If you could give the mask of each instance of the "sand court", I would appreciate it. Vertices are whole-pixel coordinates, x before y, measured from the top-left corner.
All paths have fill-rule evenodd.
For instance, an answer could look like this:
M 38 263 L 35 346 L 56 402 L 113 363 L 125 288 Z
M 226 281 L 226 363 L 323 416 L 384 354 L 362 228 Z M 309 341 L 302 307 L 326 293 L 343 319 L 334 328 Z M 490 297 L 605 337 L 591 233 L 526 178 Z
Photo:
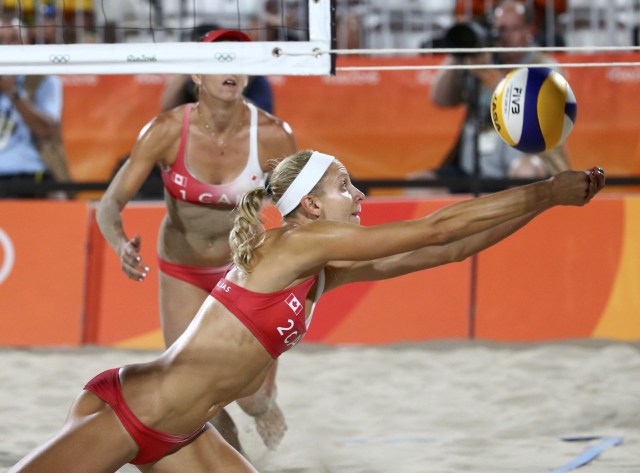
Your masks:
M 640 344 L 586 340 L 570 342 L 535 344 L 502 344 L 466 341 L 446 341 L 384 346 L 347 346 L 333 347 L 305 344 L 282 356 L 279 374 L 279 400 L 290 427 L 277 451 L 268 451 L 260 442 L 252 421 L 234 405 L 229 406 L 248 454 L 260 472 L 347 473 L 551 472 L 572 471 L 572 466 L 593 457 L 580 471 L 587 473 L 640 472 Z M 70 404 L 85 382 L 102 369 L 152 359 L 157 352 L 88 347 L 77 349 L 0 349 L 1 372 L 0 379 L 0 471 L 5 471 L 23 455 L 55 432 L 61 425 Z M 120 472 L 138 471 L 135 467 L 125 466 Z

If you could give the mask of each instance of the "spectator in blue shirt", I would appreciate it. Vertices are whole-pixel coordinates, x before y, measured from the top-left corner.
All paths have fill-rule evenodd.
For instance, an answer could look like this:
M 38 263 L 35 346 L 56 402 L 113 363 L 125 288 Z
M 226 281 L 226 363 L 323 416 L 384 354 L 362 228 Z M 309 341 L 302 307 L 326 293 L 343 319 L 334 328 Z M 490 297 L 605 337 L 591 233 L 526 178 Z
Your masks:
M 52 180 L 65 181 L 70 179 L 63 152 L 51 152 L 52 148 L 51 144 L 55 142 L 60 146 L 59 129 L 62 112 L 63 96 L 62 84 L 60 78 L 55 76 L 22 76 L 0 76 L 0 197 L 9 198 L 38 198 L 46 196 L 31 189 L 18 190 L 1 185 L 13 181 L 28 181 L 36 183 Z M 4 19 L 0 21 L 0 44 L 7 45 L 22 44 L 18 20 Z

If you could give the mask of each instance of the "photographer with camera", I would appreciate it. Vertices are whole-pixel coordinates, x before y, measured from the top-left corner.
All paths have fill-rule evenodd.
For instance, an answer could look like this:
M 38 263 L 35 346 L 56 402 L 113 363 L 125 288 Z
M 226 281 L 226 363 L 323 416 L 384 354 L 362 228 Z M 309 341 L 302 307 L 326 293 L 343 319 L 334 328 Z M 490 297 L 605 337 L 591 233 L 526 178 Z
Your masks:
M 439 71 L 432 89 L 431 98 L 436 105 L 442 107 L 454 107 L 464 104 L 467 108 L 467 113 L 456 143 L 439 168 L 413 174 L 412 178 L 426 178 L 468 176 L 478 175 L 483 178 L 495 179 L 514 178 L 543 178 L 570 168 L 566 153 L 562 146 L 548 152 L 537 155 L 526 155 L 507 145 L 493 129 L 490 114 L 490 103 L 493 90 L 509 70 L 490 68 L 483 69 L 443 69 Z M 495 8 L 490 26 L 476 21 L 455 24 L 447 32 L 444 39 L 445 46 L 454 48 L 517 47 L 530 47 L 535 45 L 533 37 L 533 19 L 531 13 L 523 3 L 515 0 L 503 0 Z M 474 53 L 458 53 L 449 55 L 443 64 L 463 64 L 467 65 L 492 64 L 526 64 L 535 63 L 557 65 L 550 57 L 536 52 L 526 51 L 509 51 L 492 55 L 485 51 Z M 456 192 L 456 188 L 452 186 L 451 191 Z

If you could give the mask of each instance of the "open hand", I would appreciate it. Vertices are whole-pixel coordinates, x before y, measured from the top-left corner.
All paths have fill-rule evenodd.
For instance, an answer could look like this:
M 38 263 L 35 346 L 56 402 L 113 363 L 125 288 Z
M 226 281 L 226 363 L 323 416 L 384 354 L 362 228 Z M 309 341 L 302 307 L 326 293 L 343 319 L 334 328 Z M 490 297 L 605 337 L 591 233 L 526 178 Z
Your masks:
M 131 279 L 138 281 L 144 281 L 149 271 L 149 267 L 143 264 L 142 265 L 140 254 L 139 254 L 141 246 L 141 237 L 136 235 L 124 244 L 120 252 L 121 266 L 122 271 Z

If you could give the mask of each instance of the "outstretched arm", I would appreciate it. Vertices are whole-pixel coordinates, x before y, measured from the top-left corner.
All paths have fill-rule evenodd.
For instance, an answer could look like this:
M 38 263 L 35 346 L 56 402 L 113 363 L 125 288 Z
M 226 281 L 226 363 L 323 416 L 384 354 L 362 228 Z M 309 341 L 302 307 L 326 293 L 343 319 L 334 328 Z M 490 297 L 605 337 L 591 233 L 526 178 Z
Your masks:
M 557 205 L 585 205 L 604 185 L 604 173 L 594 170 L 587 171 L 567 171 L 547 180 L 456 203 L 420 219 L 401 221 L 367 227 L 321 219 L 297 228 L 293 231 L 285 233 L 280 239 L 280 248 L 289 255 L 296 254 L 296 273 L 300 274 L 300 268 L 310 269 L 340 261 L 353 263 L 360 262 L 373 272 L 372 261 L 384 259 L 395 262 L 385 270 L 389 275 L 399 271 L 401 275 L 409 271 L 401 255 L 432 247 L 446 246 L 489 231 L 478 240 L 466 240 L 481 248 L 488 246 L 494 238 L 502 238 L 516 229 L 499 230 L 497 236 L 490 231 L 499 226 L 528 215 L 538 213 Z M 372 276 L 360 274 L 356 280 L 385 277 L 387 273 L 379 273 Z M 425 259 L 418 270 L 443 260 Z M 466 242 L 450 248 L 465 248 Z M 436 258 L 426 251 L 423 257 Z M 330 285 L 336 287 L 338 283 Z
M 438 266 L 461 261 L 496 244 L 517 231 L 542 212 L 532 212 L 489 229 L 449 244 L 437 246 L 430 246 L 398 255 L 364 262 L 350 262 L 331 264 L 326 286 L 326 291 L 348 283 L 387 279 Z

